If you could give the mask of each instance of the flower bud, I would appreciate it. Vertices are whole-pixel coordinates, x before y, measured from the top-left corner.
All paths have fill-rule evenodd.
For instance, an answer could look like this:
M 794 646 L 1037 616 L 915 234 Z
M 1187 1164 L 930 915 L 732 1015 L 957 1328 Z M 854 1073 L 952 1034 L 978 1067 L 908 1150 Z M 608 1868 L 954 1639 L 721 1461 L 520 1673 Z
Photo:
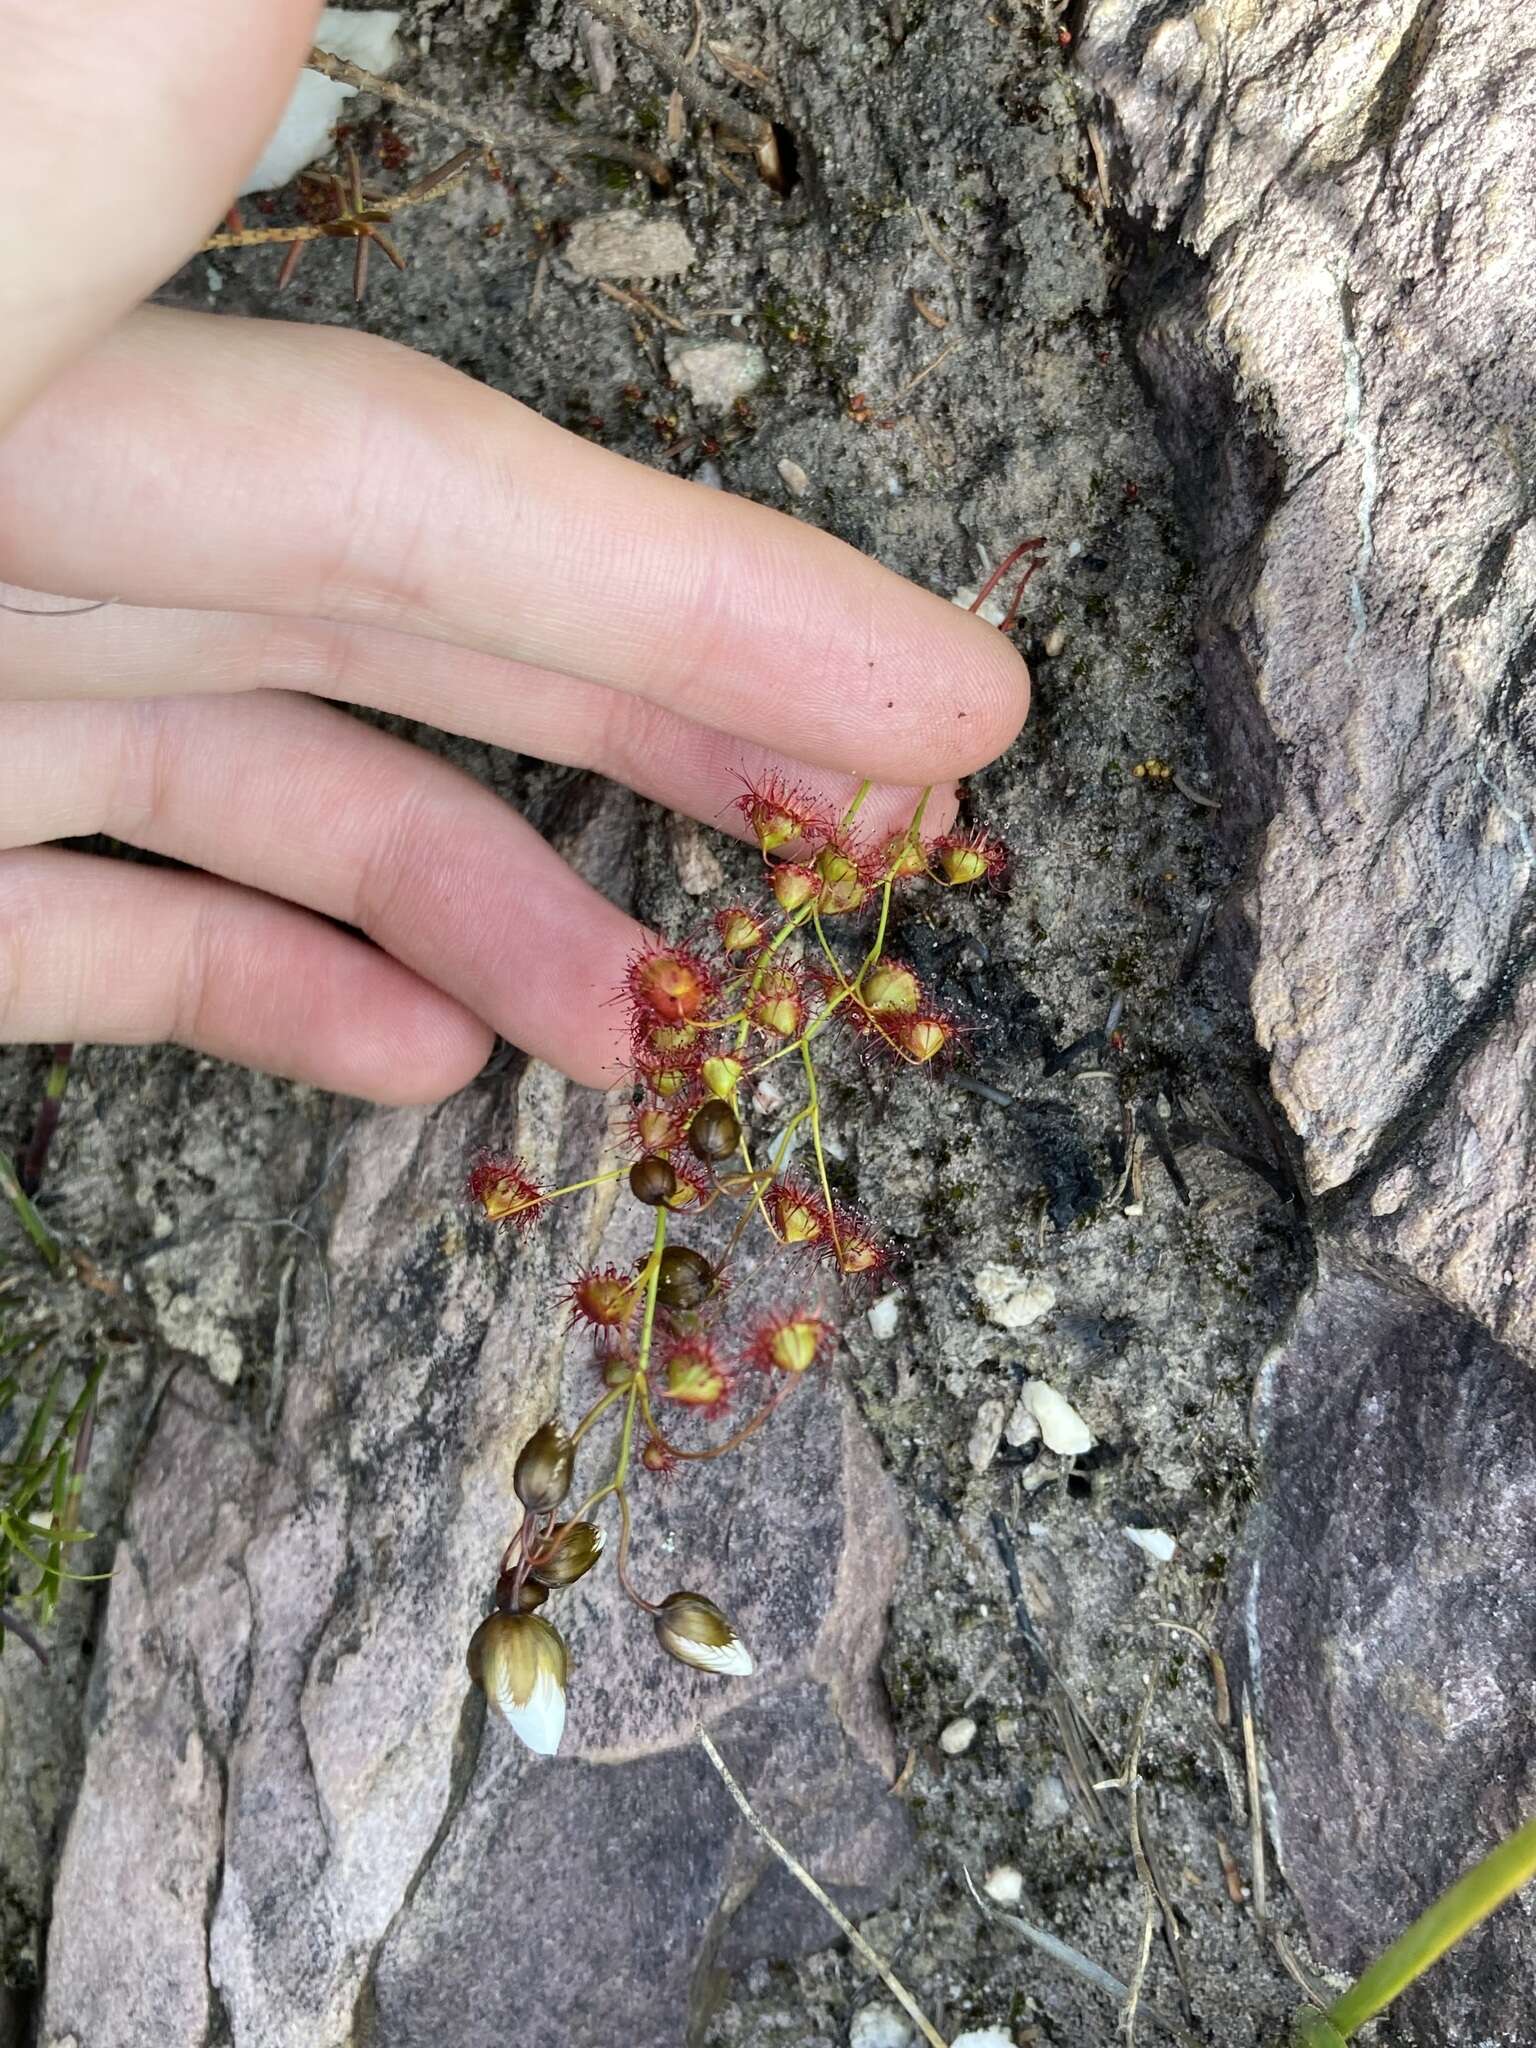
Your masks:
M 715 1268 L 704 1255 L 687 1246 L 670 1245 L 662 1252 L 657 1287 L 657 1298 L 663 1307 L 684 1312 L 700 1306 L 716 1288 Z
M 700 1105 L 690 1121 L 687 1137 L 688 1148 L 701 1160 L 714 1163 L 727 1159 L 736 1151 L 741 1139 L 741 1127 L 734 1113 L 726 1102 L 713 1098 Z
M 724 1614 L 711 1601 L 695 1593 L 680 1590 L 666 1597 L 655 1614 L 654 1624 L 661 1647 L 679 1661 L 715 1675 L 744 1676 L 753 1672 L 753 1660 Z
M 532 1578 L 542 1586 L 559 1589 L 573 1584 L 595 1566 L 603 1552 L 604 1538 L 602 1530 L 589 1521 L 561 1524 L 553 1533 L 549 1543 L 530 1568 Z
M 670 1161 L 660 1155 L 650 1154 L 637 1161 L 631 1169 L 628 1177 L 631 1191 L 637 1200 L 649 1206 L 661 1206 L 677 1191 L 677 1173 Z
M 526 1578 L 519 1586 L 515 1572 L 503 1572 L 498 1579 L 495 1596 L 497 1609 L 507 1613 L 526 1613 L 541 1607 L 548 1598 L 548 1588 Z
M 557 1419 L 552 1419 L 541 1426 L 527 1442 L 518 1456 L 513 1477 L 514 1489 L 523 1506 L 536 1514 L 556 1508 L 570 1490 L 574 1468 L 574 1447 Z
M 470 1641 L 467 1659 L 470 1677 L 517 1735 L 535 1754 L 551 1756 L 557 1752 L 564 1728 L 568 1661 L 565 1644 L 556 1630 L 538 1615 L 496 1613 L 482 1622 Z

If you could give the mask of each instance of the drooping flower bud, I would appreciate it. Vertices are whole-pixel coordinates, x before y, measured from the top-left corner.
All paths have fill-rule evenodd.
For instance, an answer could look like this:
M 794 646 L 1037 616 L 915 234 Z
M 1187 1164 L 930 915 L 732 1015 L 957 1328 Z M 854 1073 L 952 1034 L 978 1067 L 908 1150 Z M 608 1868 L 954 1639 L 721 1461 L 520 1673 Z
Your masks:
M 686 1311 L 699 1307 L 715 1290 L 717 1277 L 715 1269 L 704 1255 L 684 1245 L 668 1245 L 662 1253 L 657 1286 L 657 1297 L 662 1306 L 671 1310 Z
M 723 1612 L 705 1597 L 686 1591 L 673 1592 L 661 1603 L 654 1620 L 657 1637 L 663 1649 L 674 1658 L 697 1669 L 717 1675 L 748 1676 L 754 1668 L 752 1658 Z
M 530 1576 L 541 1585 L 552 1588 L 562 1588 L 573 1584 L 594 1567 L 603 1553 L 604 1532 L 589 1521 L 561 1524 L 553 1531 L 549 1543 L 530 1566 Z
M 630 1189 L 637 1200 L 646 1205 L 659 1207 L 675 1194 L 677 1187 L 677 1171 L 669 1160 L 659 1155 L 651 1154 L 642 1158 L 631 1167 L 628 1177 Z
M 568 1661 L 564 1640 L 550 1624 L 534 1613 L 511 1614 L 495 1612 L 480 1624 L 470 1642 L 467 1659 L 470 1677 L 517 1735 L 536 1755 L 551 1756 L 558 1751 L 565 1720 Z
M 533 1611 L 544 1605 L 548 1598 L 548 1588 L 526 1578 L 519 1585 L 516 1572 L 509 1571 L 501 1574 L 497 1582 L 495 1599 L 498 1610 L 508 1613 L 524 1613 Z
M 712 1096 L 728 1103 L 733 1102 L 745 1072 L 745 1063 L 736 1055 L 713 1055 L 703 1060 L 700 1077 Z
M 741 1139 L 741 1128 L 737 1118 L 727 1103 L 712 1097 L 696 1110 L 688 1126 L 687 1141 L 689 1148 L 699 1159 L 714 1163 L 727 1159 L 736 1151 Z
M 647 1438 L 641 1452 L 641 1462 L 645 1469 L 665 1480 L 670 1479 L 677 1468 L 679 1461 L 678 1456 L 663 1439 L 653 1436 Z
M 520 1452 L 514 1469 L 513 1484 L 518 1498 L 530 1512 L 545 1513 L 557 1507 L 570 1490 L 574 1469 L 575 1449 L 558 1420 L 552 1418 L 537 1430 Z

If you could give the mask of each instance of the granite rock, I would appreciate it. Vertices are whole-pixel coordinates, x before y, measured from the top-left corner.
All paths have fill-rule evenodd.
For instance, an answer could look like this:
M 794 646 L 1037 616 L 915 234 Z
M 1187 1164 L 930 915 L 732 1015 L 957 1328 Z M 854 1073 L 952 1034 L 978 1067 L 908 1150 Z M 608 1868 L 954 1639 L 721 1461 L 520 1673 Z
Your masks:
M 1273 1785 L 1276 1847 L 1287 1878 L 1302 1896 L 1320 1961 L 1356 1973 L 1421 1909 L 1536 1806 L 1536 1571 L 1536 1376 L 1469 1318 L 1357 1269 L 1328 1271 L 1260 1378 L 1255 1413 L 1267 1480 L 1242 1570 L 1244 1645 Z M 1393 2008 L 1392 2039 L 1409 2048 L 1523 2039 L 1536 1998 L 1536 1902 L 1527 1890 L 1448 1956 Z

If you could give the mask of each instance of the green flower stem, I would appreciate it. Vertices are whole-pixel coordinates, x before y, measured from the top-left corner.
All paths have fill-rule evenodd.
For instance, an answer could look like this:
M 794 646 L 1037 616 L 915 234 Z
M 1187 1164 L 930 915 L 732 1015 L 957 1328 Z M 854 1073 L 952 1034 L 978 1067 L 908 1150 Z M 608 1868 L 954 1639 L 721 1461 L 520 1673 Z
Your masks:
M 608 1391 L 598 1398 L 573 1429 L 569 1440 L 574 1448 L 589 1429 L 611 1405 L 621 1397 L 624 1389 L 619 1387 Z
M 872 789 L 873 783 L 871 779 L 862 780 L 841 822 L 843 830 L 852 824 Z
M 1451 1947 L 1536 1876 L 1536 1821 L 1534 1817 L 1503 1841 L 1429 1907 L 1328 2011 L 1327 2021 L 1345 2040 L 1377 2015 Z
M 823 1148 L 820 1124 L 818 1082 L 809 1046 L 802 1047 L 802 1059 L 807 1081 L 809 1121 L 820 1186 L 827 1210 L 827 1219 L 834 1255 L 841 1266 L 842 1250 L 838 1239 L 835 1202 L 832 1193 Z

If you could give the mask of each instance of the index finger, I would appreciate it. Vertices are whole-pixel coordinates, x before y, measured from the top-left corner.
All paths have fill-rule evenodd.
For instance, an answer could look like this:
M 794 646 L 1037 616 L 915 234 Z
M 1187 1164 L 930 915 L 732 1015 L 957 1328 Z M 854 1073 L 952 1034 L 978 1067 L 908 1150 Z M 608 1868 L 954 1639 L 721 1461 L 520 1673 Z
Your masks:
M 62 378 L 0 447 L 0 572 L 32 588 L 153 606 L 277 613 L 377 626 L 455 643 L 640 695 L 704 724 L 827 767 L 913 785 L 971 772 L 1008 746 L 1028 710 L 1028 671 L 999 633 L 817 530 L 757 505 L 656 473 L 562 431 L 512 400 L 419 355 L 360 334 L 150 311 L 139 315 Z M 438 722 L 453 728 L 457 712 L 450 679 Z

